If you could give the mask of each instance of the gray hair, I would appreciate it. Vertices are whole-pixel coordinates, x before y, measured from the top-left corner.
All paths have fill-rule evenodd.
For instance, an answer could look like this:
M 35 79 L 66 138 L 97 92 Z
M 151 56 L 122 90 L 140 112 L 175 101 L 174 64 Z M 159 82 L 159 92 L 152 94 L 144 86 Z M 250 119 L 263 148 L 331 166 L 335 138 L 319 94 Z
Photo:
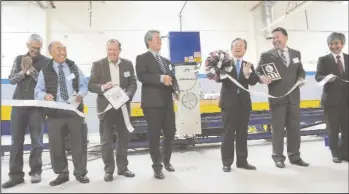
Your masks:
M 119 49 L 121 52 L 121 44 L 118 40 L 114 39 L 109 39 L 107 42 L 107 46 L 110 44 L 114 43 L 118 43 Z
M 338 40 L 341 41 L 341 42 L 343 46 L 346 42 L 346 39 L 344 34 L 342 33 L 334 32 L 330 34 L 327 39 L 327 44 L 330 45 L 330 43 L 334 41 L 334 40 Z
M 37 42 L 42 43 L 42 39 L 40 35 L 36 34 L 31 34 L 28 39 L 27 43 L 30 44 L 32 42 Z
M 161 33 L 157 30 L 150 30 L 148 31 L 147 31 L 144 37 L 144 42 L 146 46 L 146 48 L 149 48 L 148 41 L 151 41 L 155 33 L 156 35 L 156 33 L 159 34 Z
M 243 41 L 245 44 L 245 48 L 247 51 L 247 41 L 245 39 L 239 38 L 237 38 L 233 40 L 231 44 L 231 50 L 233 48 L 234 44 L 238 41 Z

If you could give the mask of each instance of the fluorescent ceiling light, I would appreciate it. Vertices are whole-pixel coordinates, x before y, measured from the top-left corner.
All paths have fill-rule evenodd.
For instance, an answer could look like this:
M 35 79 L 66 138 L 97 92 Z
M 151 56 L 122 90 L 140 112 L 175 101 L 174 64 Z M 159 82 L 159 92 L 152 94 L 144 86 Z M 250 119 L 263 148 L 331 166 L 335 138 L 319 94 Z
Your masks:
M 348 1 L 343 1 L 342 4 L 348 5 Z

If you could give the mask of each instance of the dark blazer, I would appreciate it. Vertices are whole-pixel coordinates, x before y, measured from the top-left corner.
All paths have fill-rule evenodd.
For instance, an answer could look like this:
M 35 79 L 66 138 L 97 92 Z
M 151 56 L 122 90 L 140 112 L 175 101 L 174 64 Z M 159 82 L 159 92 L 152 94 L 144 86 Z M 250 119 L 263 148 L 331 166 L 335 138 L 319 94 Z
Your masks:
M 257 74 L 262 75 L 264 74 L 261 67 L 262 64 L 274 63 L 277 69 L 281 76 L 281 80 L 274 81 L 268 85 L 269 95 L 276 96 L 281 96 L 287 93 L 298 80 L 300 78 L 305 79 L 305 73 L 301 59 L 301 54 L 299 51 L 289 48 L 288 49 L 290 57 L 290 63 L 288 67 L 284 65 L 282 59 L 278 53 L 277 49 L 273 49 L 268 51 L 261 54 L 260 60 L 258 66 L 256 70 Z M 276 99 L 269 98 L 270 105 L 279 104 L 285 104 L 289 103 L 294 104 L 300 104 L 300 91 L 299 87 L 285 97 Z M 294 59 L 298 58 L 298 62 L 294 63 Z
M 321 104 L 324 106 L 342 106 L 343 104 L 343 99 L 345 103 L 346 102 L 348 101 L 349 97 L 348 87 L 348 83 L 345 83 L 338 79 L 334 80 L 336 81 L 325 83 L 323 90 L 321 100 Z M 316 81 L 319 82 L 323 80 L 327 75 L 332 74 L 339 76 L 339 72 L 337 66 L 336 61 L 332 54 L 328 54 L 328 55 L 323 56 L 318 59 L 316 75 L 315 76 Z M 343 77 L 341 77 L 342 79 L 347 80 L 348 80 L 349 74 L 348 70 L 349 68 L 349 57 L 348 55 L 343 53 L 345 65 L 345 72 Z
M 137 56 L 136 61 L 136 69 L 138 80 L 142 83 L 141 102 L 141 108 L 152 107 L 164 107 L 168 103 L 173 103 L 172 93 L 179 92 L 179 88 L 177 80 L 175 76 L 170 69 L 170 61 L 162 56 L 161 58 L 167 70 L 167 74 L 172 77 L 172 82 L 173 86 L 167 86 L 162 83 L 160 78 L 163 73 L 157 61 L 152 53 L 149 51 Z
M 237 92 L 239 87 L 234 84 L 231 80 L 227 79 L 224 79 L 221 81 L 222 83 L 220 95 L 219 106 L 221 108 L 228 108 L 232 107 L 233 103 L 238 100 L 237 96 Z M 239 75 L 239 79 L 237 79 L 236 66 L 235 68 L 234 60 L 231 60 L 227 62 L 229 63 L 233 63 L 233 70 L 230 72 L 228 74 L 239 82 L 244 88 L 248 89 L 250 84 L 251 86 L 255 85 L 258 81 L 258 77 L 255 72 L 253 65 L 251 67 L 252 73 L 251 71 L 250 75 L 248 79 L 246 79 L 243 73 L 243 64 L 248 62 L 242 60 Z M 240 99 L 243 99 L 242 103 L 246 104 L 246 106 L 250 109 L 252 108 L 250 94 L 244 90 L 240 88 L 239 91 Z
M 105 98 L 101 89 L 102 85 L 106 83 L 111 81 L 111 78 L 108 58 L 107 57 L 93 63 L 91 71 L 91 76 L 89 81 L 88 86 L 90 92 L 98 94 L 97 101 L 97 113 L 103 112 L 110 102 Z M 137 82 L 133 65 L 131 61 L 121 58 L 120 57 L 121 62 L 119 65 L 119 71 L 120 87 L 127 93 L 131 100 L 127 103 L 128 110 L 130 111 L 130 104 L 137 89 Z M 99 119 L 103 119 L 106 114 L 99 115 Z M 129 76 L 125 78 L 125 72 L 129 72 Z

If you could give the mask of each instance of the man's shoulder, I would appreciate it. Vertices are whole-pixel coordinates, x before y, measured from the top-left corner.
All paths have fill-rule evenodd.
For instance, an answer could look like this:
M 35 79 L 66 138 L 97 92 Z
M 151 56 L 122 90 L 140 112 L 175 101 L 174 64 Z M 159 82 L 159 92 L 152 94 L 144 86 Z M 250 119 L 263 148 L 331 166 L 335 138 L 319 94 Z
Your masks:
M 291 52 L 295 53 L 300 54 L 300 51 L 292 48 L 290 48 L 288 46 L 289 52 Z
M 103 63 L 106 59 L 106 57 L 103 58 L 93 62 L 93 66 L 95 63 L 96 65 L 103 64 Z
M 121 62 L 125 64 L 132 64 L 132 61 L 129 60 L 124 58 L 120 58 Z

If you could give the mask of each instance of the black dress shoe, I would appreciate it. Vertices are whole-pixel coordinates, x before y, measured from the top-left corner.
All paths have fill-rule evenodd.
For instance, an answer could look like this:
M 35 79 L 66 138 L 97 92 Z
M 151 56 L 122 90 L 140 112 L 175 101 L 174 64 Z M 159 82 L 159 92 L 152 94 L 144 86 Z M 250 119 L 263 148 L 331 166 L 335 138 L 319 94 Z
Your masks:
M 89 183 L 90 181 L 88 177 L 86 176 L 77 176 L 76 179 L 78 181 L 81 183 Z
M 164 167 L 167 171 L 172 172 L 176 171 L 175 170 L 174 167 L 170 164 L 165 164 Z
M 50 186 L 56 186 L 64 183 L 69 181 L 69 177 L 68 175 L 66 176 L 62 175 L 64 176 L 59 175 L 57 178 L 49 183 Z
M 106 173 L 104 177 L 104 179 L 106 182 L 110 182 L 113 181 L 113 174 L 109 173 Z
M 335 163 L 341 163 L 343 161 L 341 159 L 337 157 L 333 157 L 332 161 Z
M 237 164 L 237 168 L 241 168 L 249 170 L 256 170 L 256 167 L 247 163 L 245 164 Z
M 280 161 L 276 161 L 278 162 L 275 162 L 276 167 L 281 168 L 285 168 L 285 166 L 284 162 Z
M 300 166 L 304 167 L 308 167 L 309 165 L 310 164 L 305 162 L 301 159 L 298 160 L 289 162 L 291 163 L 291 164 Z
M 22 183 L 24 183 L 24 179 L 23 178 L 21 179 L 12 179 L 12 178 L 6 182 L 3 184 L 2 183 L 2 188 L 7 189 L 5 188 L 10 188 Z
M 135 174 L 127 169 L 126 170 L 118 172 L 117 174 L 120 175 L 127 177 L 135 177 Z
M 229 166 L 223 166 L 223 171 L 226 172 L 230 172 L 231 171 L 231 167 Z
M 165 178 L 163 172 L 161 171 L 154 171 L 154 177 L 157 179 L 164 179 Z

